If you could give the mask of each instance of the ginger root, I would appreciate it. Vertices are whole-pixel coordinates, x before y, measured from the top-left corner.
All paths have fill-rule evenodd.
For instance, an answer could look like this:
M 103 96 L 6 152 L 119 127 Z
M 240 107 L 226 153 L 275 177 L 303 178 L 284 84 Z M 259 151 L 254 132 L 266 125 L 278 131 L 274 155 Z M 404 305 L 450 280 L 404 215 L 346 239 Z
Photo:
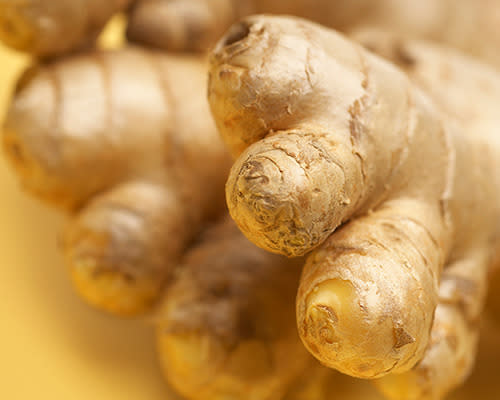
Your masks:
M 132 0 L 41 0 L 0 0 L 0 40 L 9 46 L 15 49 L 32 54 L 38 57 L 45 58 L 68 52 L 78 48 L 88 47 L 93 44 L 99 33 L 111 16 L 118 12 L 126 9 Z
M 479 333 L 479 322 L 485 301 L 488 278 L 497 262 L 483 249 L 477 248 L 455 261 L 450 261 L 448 267 L 444 270 L 439 292 L 440 302 L 436 310 L 431 340 L 423 359 L 414 369 L 404 374 L 381 379 L 377 384 L 389 399 L 443 398 L 448 392 L 463 382 L 473 368 Z M 355 35 L 356 39 L 368 48 L 390 60 L 406 71 L 411 80 L 427 93 L 441 110 L 470 137 L 477 135 L 491 136 L 491 142 L 498 143 L 498 136 L 494 136 L 500 120 L 494 105 L 500 97 L 500 80 L 497 73 L 451 50 L 428 43 L 403 40 L 397 35 L 367 30 Z M 489 91 L 485 92 L 477 84 L 489 80 Z M 469 206 L 481 204 L 478 196 Z M 479 214 L 484 211 L 477 208 L 473 212 Z
M 340 374 L 319 364 L 308 354 L 297 335 L 293 305 L 303 260 L 299 258 L 291 259 L 265 252 L 247 241 L 230 218 L 226 217 L 198 237 L 194 246 L 187 251 L 176 269 L 172 283 L 167 289 L 163 300 L 155 315 L 159 355 L 167 381 L 188 400 L 219 400 L 226 399 L 249 400 L 329 400 L 335 392 L 335 397 L 341 399 L 380 399 L 372 385 Z
M 244 16 L 257 13 L 284 14 L 299 16 L 345 32 L 368 26 L 390 31 L 407 38 L 421 38 L 441 42 L 478 57 L 500 68 L 500 4 L 495 0 L 423 0 L 419 1 L 407 0 L 334 0 L 139 0 L 131 13 L 128 35 L 129 40 L 169 50 L 181 50 L 200 51 L 208 49 L 232 23 Z
M 494 71 L 458 55 L 448 64 L 441 62 L 423 64 L 421 71 L 432 70 L 433 90 L 427 95 L 394 66 L 330 30 L 296 18 L 254 16 L 234 26 L 219 42 L 211 57 L 209 100 L 218 128 L 236 158 L 225 190 L 231 215 L 248 238 L 266 250 L 291 256 L 309 254 L 297 296 L 298 329 L 305 346 L 324 364 L 356 377 L 373 378 L 410 371 L 426 354 L 434 367 L 443 354 L 452 354 L 446 370 L 459 380 L 465 375 L 474 346 L 475 329 L 463 321 L 474 321 L 482 304 L 485 273 L 500 250 L 500 206 L 497 200 L 500 192 L 500 139 L 496 132 L 500 119 L 495 107 L 500 97 L 500 79 Z M 460 310 L 461 299 L 445 297 L 464 282 L 476 288 L 470 296 L 474 301 L 473 313 Z M 458 346 L 439 347 L 437 358 L 427 352 L 429 341 L 443 343 L 441 331 L 453 320 L 458 324 L 452 333 Z M 432 381 L 438 393 L 449 390 L 450 376 Z M 467 79 L 460 75 L 446 81 L 443 70 L 449 73 L 468 72 Z M 441 305 L 433 326 L 433 314 L 440 300 Z M 468 97 L 452 96 L 462 90 Z M 448 272 L 461 278 L 446 278 Z M 460 115 L 466 102 L 468 112 Z
M 238 230 L 235 224 L 228 218 L 208 230 L 197 239 L 197 244 L 188 251 L 176 271 L 173 283 L 168 287 L 156 317 L 159 354 L 167 380 L 183 395 L 192 400 L 247 399 L 281 399 L 288 388 L 314 361 L 302 344 L 296 330 L 294 307 L 294 301 L 303 261 L 296 259 L 292 260 L 263 251 L 248 241 Z
M 300 16 L 340 28 L 347 28 L 370 8 L 370 0 L 194 0 L 138 0 L 130 12 L 130 20 L 127 35 L 131 41 L 167 50 L 184 51 L 204 51 L 211 47 L 230 25 L 242 17 L 255 13 L 288 14 Z
M 133 42 L 171 51 L 205 51 L 215 42 L 230 24 L 241 16 L 250 14 L 253 10 L 250 0 L 140 0 L 132 7 L 126 36 Z
M 146 311 L 159 296 L 173 266 L 206 221 L 214 218 L 223 211 L 223 186 L 230 160 L 213 124 L 202 88 L 205 84 L 206 64 L 198 58 L 169 56 L 136 48 L 108 52 L 96 51 L 33 68 L 26 73 L 13 99 L 4 124 L 3 141 L 7 156 L 18 173 L 24 188 L 50 203 L 69 211 L 72 217 L 62 240 L 65 255 L 76 287 L 88 302 L 102 309 L 124 315 L 132 315 Z

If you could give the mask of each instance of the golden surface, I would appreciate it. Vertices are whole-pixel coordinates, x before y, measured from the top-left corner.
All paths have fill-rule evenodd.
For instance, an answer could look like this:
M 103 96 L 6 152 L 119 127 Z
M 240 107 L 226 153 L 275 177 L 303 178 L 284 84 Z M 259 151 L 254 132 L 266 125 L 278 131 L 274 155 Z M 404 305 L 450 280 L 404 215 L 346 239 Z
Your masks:
M 175 400 L 164 383 L 157 364 L 152 329 L 142 321 L 127 321 L 104 315 L 91 309 L 78 298 L 72 289 L 69 277 L 57 248 L 57 238 L 63 226 L 63 218 L 57 213 L 24 194 L 1 155 L 0 158 L 0 399 L 17 400 L 34 399 L 45 400 L 107 400 L 120 398 L 126 400 Z M 467 386 L 451 398 L 458 400 L 473 399 L 500 400 L 500 373 L 496 364 L 500 361 L 500 339 L 494 338 L 489 346 L 485 346 L 477 371 Z M 0 118 L 2 118 L 15 80 L 27 59 L 0 47 Z M 117 33 L 108 33 L 106 41 L 117 43 Z M 332 392 L 332 400 L 342 398 Z M 348 390 L 339 390 L 337 394 L 350 392 Z M 364 395 L 362 400 L 371 400 Z

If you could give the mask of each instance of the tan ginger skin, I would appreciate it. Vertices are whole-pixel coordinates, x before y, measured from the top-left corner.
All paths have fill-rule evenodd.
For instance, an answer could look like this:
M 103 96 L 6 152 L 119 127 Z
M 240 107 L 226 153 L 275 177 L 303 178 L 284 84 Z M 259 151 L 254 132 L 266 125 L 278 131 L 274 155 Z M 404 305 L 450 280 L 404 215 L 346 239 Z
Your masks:
M 370 9 L 372 0 L 138 0 L 131 9 L 127 35 L 132 42 L 136 42 L 168 50 L 203 51 L 211 47 L 232 23 L 244 16 L 257 13 L 286 14 L 296 15 L 342 29 L 346 29 L 353 24 Z
M 73 215 L 63 237 L 63 248 L 76 288 L 89 303 L 108 311 L 125 315 L 133 315 L 147 310 L 157 298 L 171 271 L 188 244 L 206 221 L 212 219 L 223 211 L 223 185 L 231 162 L 213 124 L 202 88 L 206 81 L 206 64 L 198 58 L 169 56 L 135 48 L 111 52 L 91 52 L 29 70 L 15 94 L 4 124 L 3 142 L 8 158 L 17 171 L 24 188 L 50 203 L 69 211 Z
M 225 221 L 206 231 L 186 254 L 176 271 L 173 283 L 167 288 L 165 297 L 157 313 L 157 335 L 160 358 L 167 379 L 182 395 L 191 400 L 246 399 L 250 400 L 281 399 L 290 385 L 310 366 L 315 363 L 302 344 L 296 330 L 294 307 L 294 301 L 303 261 L 299 259 L 291 259 L 265 252 L 248 241 L 238 230 L 234 222 L 227 217 Z
M 287 14 L 299 16 L 346 32 L 360 26 L 370 26 L 392 31 L 406 37 L 424 38 L 442 42 L 479 57 L 500 67 L 500 54 L 497 50 L 500 43 L 500 4 L 495 0 L 422 0 L 417 2 L 412 0 L 158 0 L 0 0 L 0 40 L 13 48 L 45 58 L 92 45 L 99 32 L 112 15 L 123 10 L 130 13 L 128 36 L 131 41 L 168 50 L 203 51 L 209 48 L 233 22 L 244 16 L 256 13 Z
M 131 14 L 128 36 L 132 40 L 170 50 L 205 50 L 214 43 L 232 23 L 243 16 L 256 13 L 285 14 L 299 16 L 342 31 L 348 31 L 359 26 L 368 26 L 386 29 L 405 37 L 423 38 L 441 42 L 481 58 L 500 67 L 500 3 L 496 0 L 294 0 L 142 0 L 137 2 Z
M 324 364 L 356 377 L 372 378 L 409 371 L 423 356 L 430 339 L 434 311 L 438 303 L 443 268 L 463 270 L 467 281 L 474 281 L 466 265 L 478 265 L 473 274 L 482 275 L 499 248 L 500 208 L 497 197 L 500 192 L 498 118 L 490 99 L 500 97 L 500 79 L 486 67 L 475 73 L 490 90 L 484 98 L 476 88 L 467 116 L 471 121 L 463 127 L 450 115 L 455 106 L 451 101 L 448 109 L 438 106 L 411 83 L 401 71 L 334 32 L 300 19 L 256 16 L 234 26 L 216 47 L 211 57 L 209 99 L 218 127 L 236 159 L 226 186 L 226 195 L 231 215 L 248 238 L 267 250 L 292 256 L 301 255 L 313 250 L 307 259 L 297 298 L 297 319 L 300 334 L 305 346 Z M 479 295 L 483 277 L 477 277 Z
M 302 344 L 297 334 L 293 304 L 303 262 L 300 258 L 290 259 L 264 251 L 246 240 L 233 221 L 226 217 L 203 233 L 186 253 L 176 270 L 172 284 L 168 287 L 160 307 L 156 311 L 155 320 L 159 356 L 167 381 L 188 400 L 219 400 L 223 399 L 252 400 L 330 400 L 333 392 L 340 399 L 381 399 L 368 383 L 353 379 L 322 366 L 311 357 Z
M 359 17 L 361 13 L 366 12 L 370 4 L 369 0 L 140 0 L 135 4 L 130 13 L 130 20 L 127 37 L 132 41 L 138 42 L 160 48 L 170 50 L 204 51 L 211 47 L 230 25 L 241 17 L 256 13 L 283 13 L 297 15 L 340 28 L 345 28 Z
M 29 53 L 42 58 L 50 57 L 76 49 L 91 46 L 110 17 L 119 11 L 123 11 L 131 4 L 132 0 L 0 0 L 0 40 L 9 46 L 21 51 Z

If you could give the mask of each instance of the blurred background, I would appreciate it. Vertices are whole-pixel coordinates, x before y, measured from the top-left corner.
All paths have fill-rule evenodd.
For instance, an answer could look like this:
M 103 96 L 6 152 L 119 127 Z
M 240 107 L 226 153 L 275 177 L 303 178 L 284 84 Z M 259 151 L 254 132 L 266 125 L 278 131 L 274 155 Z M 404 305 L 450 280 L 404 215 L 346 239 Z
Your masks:
M 167 389 L 156 362 L 153 329 L 142 321 L 120 320 L 95 311 L 83 303 L 74 292 L 58 248 L 58 237 L 65 221 L 59 213 L 43 205 L 38 201 L 24 194 L 4 159 L 0 157 L 0 376 L 0 398 L 14 400 L 23 399 L 89 399 L 100 400 L 118 398 L 134 400 L 168 400 L 172 397 Z M 17 78 L 29 59 L 0 46 L 0 117 L 2 121 L 10 94 Z M 110 46 L 117 45 L 121 24 L 118 19 L 106 34 L 104 41 Z
M 58 248 L 58 237 L 65 220 L 56 212 L 24 194 L 2 157 L 0 157 L 0 341 L 1 351 L 0 374 L 0 398 L 12 400 L 24 399 L 80 399 L 107 400 L 117 398 L 131 400 L 169 400 L 175 398 L 164 383 L 155 357 L 153 328 L 142 321 L 119 320 L 94 311 L 82 302 L 74 292 Z M 500 381 L 497 363 L 500 359 L 500 335 L 490 334 L 483 335 L 480 354 L 474 374 L 465 386 L 449 398 L 456 400 L 469 399 L 500 400 Z M 7 102 L 17 77 L 28 60 L 0 46 L 0 118 L 3 118 Z M 349 379 L 338 384 L 346 386 L 332 393 L 331 399 L 380 399 L 375 393 L 371 396 L 366 384 Z M 120 42 L 122 22 L 116 19 L 105 33 L 103 40 L 108 46 L 116 46 Z

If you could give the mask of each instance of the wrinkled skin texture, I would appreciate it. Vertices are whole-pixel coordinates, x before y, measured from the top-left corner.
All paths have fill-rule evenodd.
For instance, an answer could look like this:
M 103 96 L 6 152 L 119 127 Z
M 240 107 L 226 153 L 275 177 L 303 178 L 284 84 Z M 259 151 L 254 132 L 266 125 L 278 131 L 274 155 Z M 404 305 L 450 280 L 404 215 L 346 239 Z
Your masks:
M 201 88 L 205 82 L 205 63 L 197 58 L 168 56 L 140 49 L 130 48 L 112 52 L 97 51 L 44 65 L 28 71 L 14 96 L 4 124 L 3 140 L 6 154 L 18 173 L 24 188 L 50 203 L 70 212 L 71 218 L 62 241 L 67 262 L 77 289 L 88 302 L 104 310 L 123 315 L 133 315 L 147 311 L 157 299 L 171 271 L 186 247 L 207 220 L 213 219 L 223 211 L 223 183 L 231 162 L 216 132 Z
M 72 51 L 77 48 L 82 48 L 91 46 L 105 24 L 115 13 L 125 10 L 132 0 L 40 0 L 0 0 L 0 40 L 12 48 L 43 58 L 51 57 Z
M 474 362 L 479 332 L 479 321 L 485 301 L 487 284 L 491 293 L 495 293 L 495 281 L 488 280 L 489 275 L 495 275 L 499 262 L 488 256 L 488 252 L 477 245 L 462 257 L 450 262 L 443 275 L 439 293 L 440 303 L 436 311 L 431 340 L 423 360 L 409 373 L 381 380 L 377 384 L 389 398 L 399 399 L 442 398 L 452 389 L 462 383 L 471 371 Z M 431 96 L 437 106 L 470 136 L 482 137 L 495 148 L 499 148 L 497 128 L 500 122 L 495 105 L 500 97 L 500 81 L 495 72 L 455 52 L 426 43 L 403 40 L 398 35 L 369 31 L 357 33 L 356 39 L 368 48 L 390 60 L 406 71 L 411 79 Z M 469 207 L 474 205 L 478 207 L 482 200 L 479 196 L 467 193 Z M 484 90 L 484 81 L 488 81 L 489 90 Z M 485 211 L 476 209 L 475 213 L 479 214 Z M 481 165 L 476 160 L 473 165 Z
M 73 252 L 83 256 L 78 273 L 74 273 L 76 284 L 81 284 L 86 295 L 92 302 L 94 298 L 99 306 L 104 302 L 105 307 L 115 312 L 128 313 L 136 313 L 138 303 L 141 309 L 148 309 L 152 301 L 158 294 L 157 286 L 159 281 L 163 281 L 165 272 L 147 272 L 139 277 L 139 281 L 144 284 L 137 285 L 130 296 L 130 288 L 131 284 L 138 274 L 135 266 L 139 258 L 146 264 L 150 263 L 155 268 L 171 270 L 171 266 L 165 266 L 163 255 L 158 255 L 162 251 L 175 252 L 176 246 L 185 239 L 185 235 L 194 235 L 190 233 L 180 232 L 178 226 L 183 226 L 187 223 L 179 209 L 179 202 L 174 192 L 178 189 L 165 188 L 163 184 L 157 185 L 142 180 L 122 183 L 122 171 L 114 170 L 114 166 L 108 170 L 101 168 L 100 173 L 106 172 L 104 179 L 118 180 L 120 183 L 117 189 L 112 191 L 109 195 L 92 201 L 96 210 L 89 213 L 83 213 L 85 217 L 77 217 L 77 230 L 70 227 L 65 244 L 69 260 L 74 259 L 72 247 L 79 246 L 78 250 Z M 447 305 L 439 305 L 436 314 L 436 321 L 431 335 L 432 351 L 427 350 L 423 362 L 410 374 L 403 374 L 404 379 L 380 381 L 380 387 L 390 395 L 400 398 L 408 394 L 401 394 L 409 391 L 408 388 L 413 388 L 413 381 L 407 382 L 416 377 L 419 389 L 428 390 L 431 382 L 438 382 L 434 395 L 444 392 L 451 385 L 456 383 L 449 379 L 451 375 L 456 374 L 451 378 L 459 381 L 470 365 L 471 348 L 473 352 L 476 331 L 468 331 L 468 327 L 463 325 L 464 317 L 469 321 L 474 321 L 477 316 L 477 310 L 483 291 L 481 286 L 484 281 L 480 274 L 471 273 L 471 268 L 467 268 L 468 264 L 463 262 L 452 268 L 448 268 L 449 274 L 443 276 L 443 283 L 448 283 L 440 286 L 439 300 Z M 252 368 L 246 368 L 253 363 L 261 367 L 263 362 L 262 351 L 251 351 L 253 359 L 245 359 L 249 363 L 242 371 L 240 367 L 242 363 L 236 362 L 215 376 L 213 384 L 205 388 L 203 393 L 211 395 L 230 389 L 234 393 L 243 393 L 253 395 L 268 392 L 274 388 L 279 388 L 280 393 L 292 374 L 290 371 L 295 371 L 296 366 L 282 364 L 275 372 L 267 367 L 265 369 L 270 375 L 262 376 L 254 376 Z M 64 189 L 57 189 L 57 181 L 55 186 L 57 194 L 44 192 L 43 188 L 36 185 L 32 189 L 69 209 L 79 209 L 81 204 L 87 204 L 87 195 L 67 195 Z M 291 388 L 288 394 L 293 399 L 297 398 L 310 400 L 312 395 L 319 399 L 328 393 L 319 383 L 310 385 L 299 385 L 303 392 Z M 97 176 L 90 178 L 88 173 L 81 177 L 83 185 L 76 185 L 75 170 L 68 172 L 71 177 L 65 184 L 70 191 L 88 190 L 92 191 L 96 182 L 92 182 Z M 193 354 L 197 355 L 199 340 L 195 338 L 192 342 L 186 339 L 184 348 L 186 352 L 176 353 L 173 360 L 184 361 Z M 95 273 L 96 258 L 117 261 L 121 270 L 119 275 L 113 272 L 114 267 L 108 268 Z M 214 289 L 210 284 L 203 286 L 203 279 L 192 282 L 181 276 L 190 276 L 186 271 L 185 275 L 180 274 L 180 281 L 186 286 L 193 288 L 193 292 Z M 234 304 L 234 312 L 228 316 L 227 325 L 246 316 L 245 308 L 240 305 L 246 301 L 242 298 Z M 193 371 L 188 371 L 184 391 L 192 391 L 192 396 L 199 396 L 196 390 L 197 376 Z M 228 352 L 215 353 L 232 359 L 241 360 L 241 353 L 245 357 L 250 352 L 229 350 Z M 39 176 L 35 180 L 48 178 L 43 176 L 43 166 L 32 162 L 29 174 Z M 221 335 L 225 339 L 229 337 L 230 344 L 246 342 L 234 332 L 226 330 L 226 335 Z M 8 147 L 14 152 L 13 159 L 25 154 L 20 154 L 21 148 L 15 140 L 8 143 Z M 21 92 L 25 85 L 30 86 L 32 77 L 36 78 L 38 73 L 32 71 L 26 74 L 24 81 L 20 86 Z M 190 304 L 189 302 L 179 307 L 179 313 L 191 310 L 201 304 L 194 301 Z M 211 358 L 200 360 L 195 358 L 195 362 L 200 362 L 199 370 L 207 371 L 206 365 L 213 366 Z M 398 330 L 397 344 L 400 345 L 412 339 Z M 234 287 L 250 286 L 256 283 L 245 283 L 248 282 L 258 282 L 259 277 L 251 277 Z M 297 349 L 295 341 L 291 340 L 282 345 L 291 353 Z M 91 162 L 85 162 L 86 167 L 84 171 L 91 170 L 102 161 Z M 157 237 L 167 236 L 172 239 L 168 246 L 160 242 Z M 443 356 L 449 361 L 444 368 L 436 368 L 438 359 L 442 364 Z M 467 308 L 473 309 L 466 313 L 457 311 L 464 303 L 468 304 Z M 173 74 L 175 82 L 180 81 L 190 81 L 191 77 L 185 78 Z M 471 260 L 475 263 L 484 263 L 483 258 L 470 255 Z M 429 376 L 429 371 L 438 378 L 433 377 L 434 381 L 428 380 L 422 381 L 421 376 Z M 343 285 L 334 281 L 334 287 L 340 292 L 346 289 Z M 467 288 L 477 286 L 477 290 L 470 292 L 463 292 L 464 281 Z M 221 274 L 209 281 L 218 288 L 218 279 L 222 279 Z M 166 224 L 176 227 L 166 233 L 161 229 Z M 91 32 L 90 37 L 83 42 L 90 44 L 95 36 L 95 32 Z M 290 326 L 289 314 L 283 321 L 287 327 L 287 333 Z M 95 154 L 96 149 L 82 151 L 83 159 L 86 153 Z M 144 260 L 143 254 L 153 254 L 152 261 L 148 259 Z M 164 221 L 157 217 L 162 211 L 167 215 Z M 138 235 L 134 233 L 139 225 L 145 227 Z M 201 325 L 210 320 L 210 309 L 208 319 L 201 318 Z M 323 374 L 314 370 L 314 380 Z M 119 290 L 114 293 L 106 289 L 111 286 Z M 138 144 L 134 151 L 143 152 L 142 147 Z M 281 289 L 271 294 L 271 296 L 276 296 L 281 293 Z M 248 392 L 247 387 L 249 381 L 253 390 Z M 215 336 L 221 334 L 220 329 L 215 329 Z M 132 66 L 137 67 L 136 63 L 127 58 Z M 147 300 L 145 304 L 136 300 L 145 298 Z M 105 233 L 107 229 L 114 231 L 112 235 Z M 129 148 L 122 152 L 128 157 Z M 168 257 L 171 261 L 176 260 L 177 255 L 172 257 Z M 462 364 L 462 370 L 456 371 L 458 365 Z M 205 331 L 209 334 L 213 323 Z M 81 84 L 82 88 L 85 83 L 92 85 L 89 80 Z M 248 347 L 253 350 L 258 347 L 253 345 Z M 25 180 L 26 186 L 34 185 Z M 111 252 L 106 246 L 110 246 L 114 248 Z M 48 142 L 57 143 L 58 141 L 52 139 Z M 450 329 L 450 321 L 452 322 L 454 329 Z M 41 117 L 43 121 L 43 115 L 41 112 L 37 118 Z M 159 247 L 169 248 L 158 251 Z M 137 169 L 148 168 L 141 165 Z M 55 173 L 54 177 L 55 181 L 59 179 Z M 175 298 L 168 301 L 176 303 Z M 34 172 L 39 166 L 41 171 Z M 187 113 L 191 117 L 192 109 Z M 288 288 L 286 292 L 288 297 L 290 292 Z M 198 316 L 206 315 L 202 311 Z M 170 371 L 171 376 L 175 376 L 174 372 Z M 349 287 L 347 287 L 347 296 L 349 295 Z M 221 343 L 214 340 L 210 343 Z M 212 315 L 216 318 L 216 310 Z M 161 330 L 159 330 L 159 338 L 161 338 Z M 165 358 L 170 357 L 163 352 Z M 425 393 L 422 395 L 430 395 L 433 393 Z M 192 219 L 187 224 L 191 226 Z M 245 299 L 255 299 L 250 296 Z M 182 330 L 184 329 L 184 325 L 180 324 Z M 119 279 L 120 274 L 125 278 Z M 273 2 L 273 6 L 280 2 Z M 88 195 L 92 199 L 95 195 Z M 139 250 L 140 246 L 146 250 Z M 196 266 L 189 267 L 196 270 Z M 479 272 L 485 270 L 480 267 Z M 449 346 L 454 342 L 456 346 Z M 83 230 L 78 226 L 83 225 Z M 338 388 L 334 387 L 337 394 Z M 151 143 L 157 143 L 154 139 Z M 156 153 L 153 149 L 150 153 Z M 99 178 L 96 185 L 99 186 Z M 194 226 L 194 230 L 200 229 Z M 120 235 L 114 235 L 119 231 Z M 100 249 L 104 245 L 105 250 Z M 210 259 L 204 262 L 210 263 Z M 126 287 L 122 293 L 122 287 Z M 474 306 L 468 306 L 471 302 Z M 192 321 L 198 321 L 194 317 Z M 123 285 L 122 280 L 127 282 Z M 189 382 L 190 378 L 195 380 Z M 135 170 L 136 166 L 130 169 Z M 25 168 L 18 164 L 20 168 Z M 109 285 L 110 281 L 114 285 Z M 243 349 L 247 346 L 243 344 Z M 318 8 L 310 8 L 314 10 Z M 458 275 L 459 279 L 454 275 Z
M 425 49 L 418 56 L 415 69 L 408 68 L 414 84 L 399 70 L 332 31 L 299 19 L 255 16 L 233 27 L 216 47 L 211 57 L 209 100 L 220 132 L 236 158 L 225 190 L 231 215 L 248 238 L 267 250 L 293 256 L 313 251 L 307 258 L 297 298 L 298 330 L 307 348 L 323 363 L 353 376 L 372 378 L 409 371 L 419 362 L 426 372 L 438 370 L 438 360 L 448 357 L 443 374 L 427 374 L 422 396 L 439 397 L 464 379 L 472 363 L 477 334 L 475 325 L 484 300 L 486 274 L 499 250 L 500 207 L 497 200 L 500 193 L 498 115 L 494 107 L 500 97 L 500 79 L 494 71 L 451 52 L 441 57 L 441 50 Z M 447 79 L 439 74 L 442 65 L 451 76 Z M 485 81 L 489 91 L 478 90 Z M 455 95 L 460 92 L 469 93 L 467 98 Z

